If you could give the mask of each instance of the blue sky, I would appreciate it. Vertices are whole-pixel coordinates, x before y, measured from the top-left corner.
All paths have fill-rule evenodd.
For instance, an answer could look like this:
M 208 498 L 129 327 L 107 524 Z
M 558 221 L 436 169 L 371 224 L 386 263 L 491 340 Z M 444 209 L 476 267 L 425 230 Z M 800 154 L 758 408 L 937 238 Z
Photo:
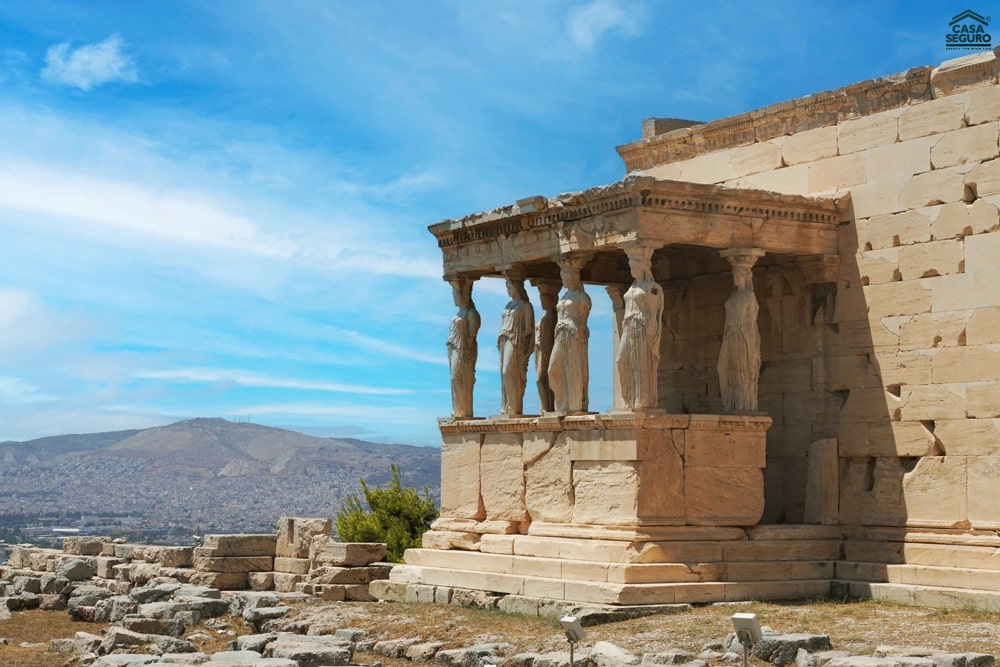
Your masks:
M 50 2 L 0 2 L 0 440 L 154 426 L 192 417 L 237 418 L 319 434 L 426 445 L 438 443 L 436 419 L 451 412 L 445 342 L 454 305 L 428 225 L 537 194 L 552 195 L 619 180 L 625 170 L 613 147 L 639 138 L 643 117 L 662 116 L 708 120 L 961 55 L 943 49 L 948 20 L 966 7 L 989 15 L 989 5 L 898 2 L 737 3 L 652 0 L 391 2 Z M 482 319 L 476 414 L 494 415 L 500 406 L 495 337 L 506 295 L 501 281 L 478 281 L 474 293 Z M 593 287 L 591 363 L 595 409 L 610 407 L 610 311 L 602 288 Z M 537 398 L 529 388 L 526 410 L 537 410 Z

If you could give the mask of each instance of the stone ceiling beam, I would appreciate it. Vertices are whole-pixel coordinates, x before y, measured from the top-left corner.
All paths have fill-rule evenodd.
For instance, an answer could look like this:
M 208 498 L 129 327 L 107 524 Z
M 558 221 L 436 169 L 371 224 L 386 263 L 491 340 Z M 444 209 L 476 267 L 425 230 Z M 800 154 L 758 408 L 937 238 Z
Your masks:
M 825 199 L 633 176 L 614 184 L 554 198 L 530 197 L 510 206 L 430 226 L 444 255 L 444 277 L 496 275 L 516 264 L 524 266 L 527 277 L 545 277 L 547 268 L 567 252 L 585 252 L 597 255 L 633 242 L 651 242 L 664 246 L 685 245 L 719 249 L 742 246 L 759 248 L 769 253 L 798 256 L 828 256 L 837 254 L 837 226 L 849 217 L 849 199 Z

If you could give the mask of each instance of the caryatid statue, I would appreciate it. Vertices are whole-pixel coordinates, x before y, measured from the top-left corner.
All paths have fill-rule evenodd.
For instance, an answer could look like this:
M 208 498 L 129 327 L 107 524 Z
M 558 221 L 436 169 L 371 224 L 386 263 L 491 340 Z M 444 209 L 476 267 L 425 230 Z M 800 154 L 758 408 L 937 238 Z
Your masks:
M 473 391 L 478 350 L 476 337 L 481 323 L 480 317 L 472 299 L 472 280 L 467 278 L 457 278 L 449 281 L 453 289 L 454 301 L 459 310 L 452 319 L 447 343 L 451 381 L 452 403 L 452 417 L 458 419 L 473 417 Z
M 591 299 L 584 290 L 580 276 L 580 271 L 587 257 L 575 256 L 560 261 L 560 275 L 565 289 L 557 304 L 557 317 L 553 348 L 549 363 L 548 377 L 554 396 L 554 409 L 558 412 L 579 412 L 588 410 L 588 385 L 589 381 L 588 348 L 589 330 L 587 322 L 591 308 Z
M 542 314 L 536 325 L 535 340 L 535 353 L 536 385 L 538 390 L 541 411 L 550 412 L 554 410 L 554 396 L 551 388 L 548 374 L 551 355 L 554 344 L 555 330 L 557 318 L 557 305 L 560 285 L 558 280 L 543 279 L 531 280 L 539 291 Z
M 663 306 L 663 290 L 654 280 L 651 267 L 651 261 L 654 247 L 636 245 L 624 248 L 628 254 L 630 271 L 634 281 L 624 295 L 624 313 L 619 344 L 616 353 L 616 362 L 624 407 L 631 410 L 657 407 L 657 373 L 659 365 Z
M 502 400 L 501 415 L 523 415 L 523 402 L 527 381 L 527 369 L 530 357 L 534 349 L 534 312 L 525 289 L 523 276 L 508 271 L 506 283 L 508 293 L 511 299 L 502 312 L 501 326 L 497 342 L 500 358 Z
M 729 412 L 755 412 L 758 408 L 758 384 L 761 360 L 758 318 L 759 307 L 753 288 L 752 268 L 764 251 L 751 248 L 736 248 L 722 251 L 721 255 L 729 261 L 732 267 L 735 289 L 725 303 L 725 325 L 717 368 L 720 384 L 723 410 Z

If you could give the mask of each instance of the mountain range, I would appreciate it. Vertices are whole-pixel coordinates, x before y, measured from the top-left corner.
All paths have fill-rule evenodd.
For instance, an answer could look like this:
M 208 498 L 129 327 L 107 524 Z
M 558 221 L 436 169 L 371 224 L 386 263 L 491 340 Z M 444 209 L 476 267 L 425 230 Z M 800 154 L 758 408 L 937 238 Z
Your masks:
M 278 516 L 322 516 L 333 518 L 346 496 L 357 492 L 359 478 L 378 486 L 388 480 L 391 465 L 399 465 L 404 483 L 438 496 L 440 480 L 440 448 L 379 444 L 353 439 L 322 438 L 257 424 L 201 418 L 148 429 L 46 437 L 23 442 L 0 442 L 0 515 L 60 515 L 67 519 L 118 515 L 138 517 L 148 526 L 188 525 L 234 532 L 256 532 L 273 529 Z

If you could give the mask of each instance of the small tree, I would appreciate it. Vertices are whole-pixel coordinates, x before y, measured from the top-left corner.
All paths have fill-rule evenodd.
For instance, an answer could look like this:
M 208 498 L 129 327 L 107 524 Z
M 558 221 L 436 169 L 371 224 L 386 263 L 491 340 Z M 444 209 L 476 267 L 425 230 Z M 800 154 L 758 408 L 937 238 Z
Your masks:
M 359 479 L 366 510 L 357 494 L 349 495 L 337 515 L 336 526 L 339 539 L 345 542 L 383 542 L 387 544 L 387 560 L 401 563 L 405 549 L 420 546 L 422 534 L 430 528 L 431 522 L 438 517 L 438 510 L 426 487 L 421 495 L 411 487 L 403 487 L 399 466 L 391 465 L 391 479 L 383 488 L 370 488 L 363 478 Z

